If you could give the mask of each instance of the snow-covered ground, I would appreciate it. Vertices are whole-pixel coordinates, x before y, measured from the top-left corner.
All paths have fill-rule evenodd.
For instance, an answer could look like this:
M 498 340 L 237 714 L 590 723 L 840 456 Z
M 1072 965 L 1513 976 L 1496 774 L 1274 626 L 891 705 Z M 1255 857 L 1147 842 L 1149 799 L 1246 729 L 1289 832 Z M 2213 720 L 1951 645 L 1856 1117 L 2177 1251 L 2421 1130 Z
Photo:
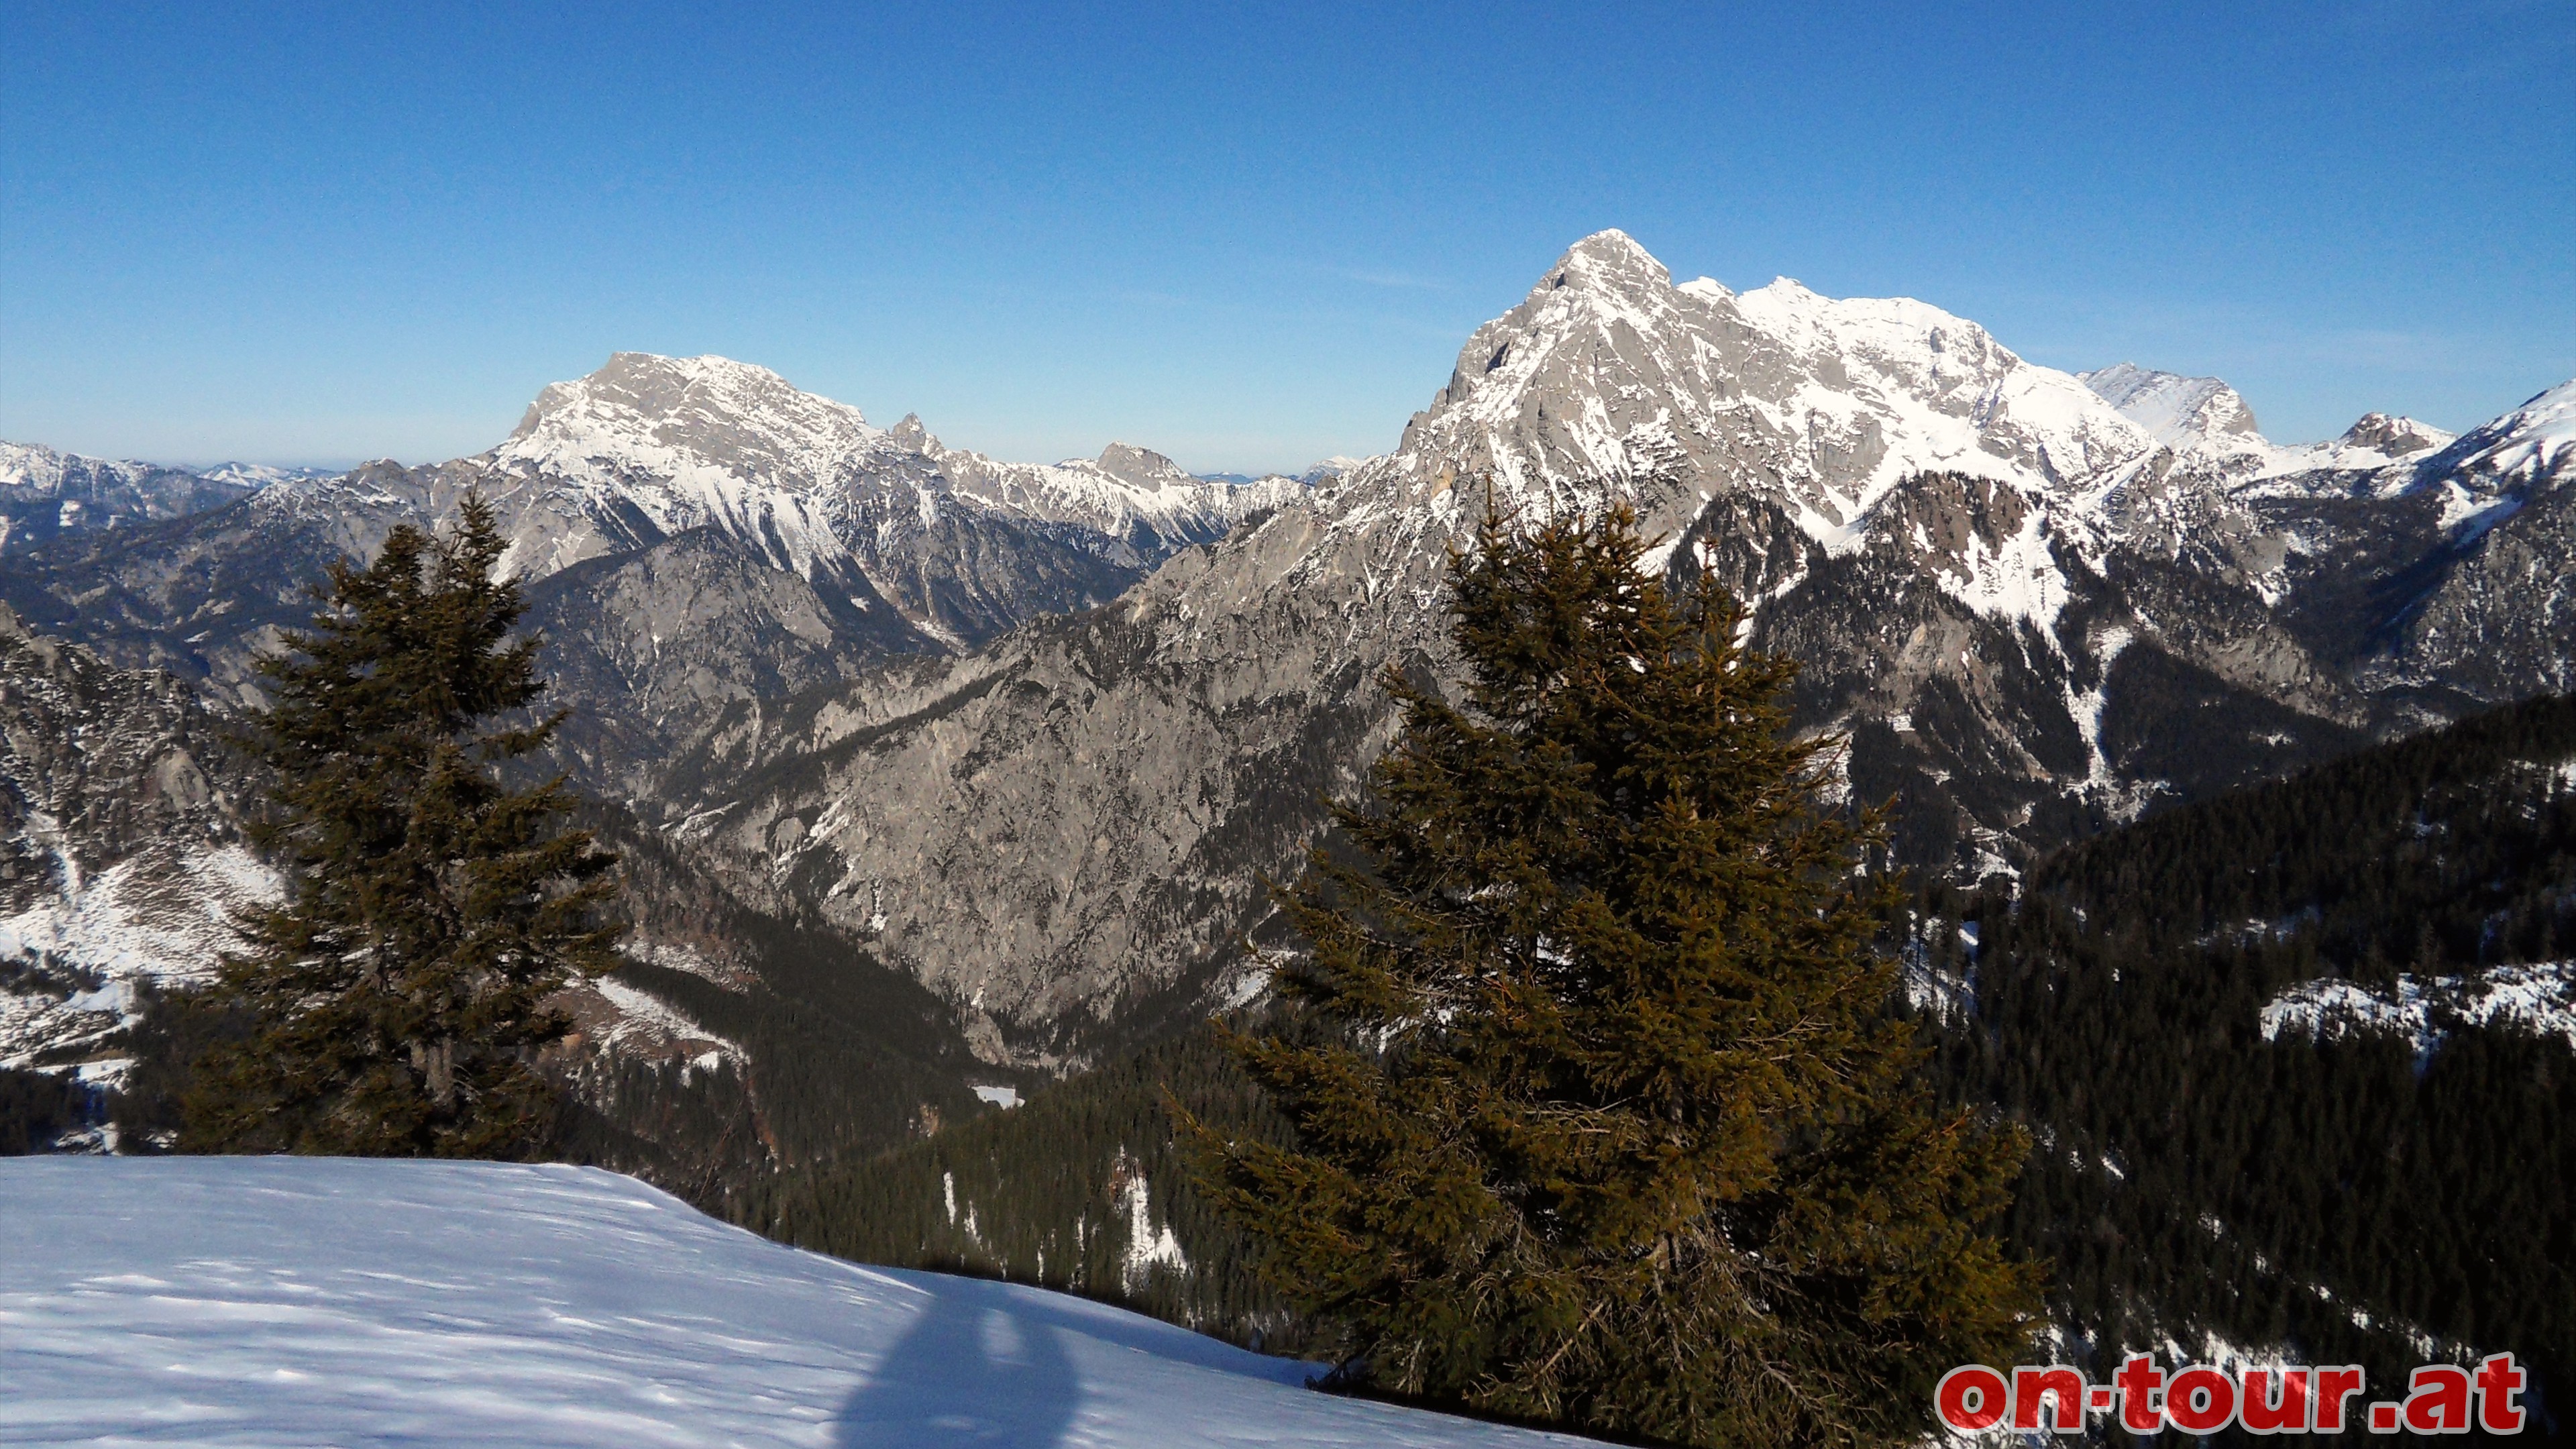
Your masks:
M 242 1445 L 865 1446 L 1508 1446 L 1587 1443 L 1326 1395 L 1301 1386 L 1314 1366 L 1252 1354 L 1122 1310 L 1024 1286 L 860 1267 L 767 1243 L 625 1176 L 575 1167 L 286 1158 L 0 1159 L 11 1249 L 0 1255 L 0 1444 Z

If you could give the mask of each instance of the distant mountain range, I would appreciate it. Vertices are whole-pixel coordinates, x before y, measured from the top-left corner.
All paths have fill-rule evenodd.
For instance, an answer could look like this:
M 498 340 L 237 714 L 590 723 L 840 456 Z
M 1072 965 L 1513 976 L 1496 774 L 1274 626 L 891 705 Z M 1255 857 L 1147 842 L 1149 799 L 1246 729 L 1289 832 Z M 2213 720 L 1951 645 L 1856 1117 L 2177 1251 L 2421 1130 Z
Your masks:
M 2074 375 L 2026 363 L 1974 324 L 1914 300 L 1829 300 L 1785 279 L 1746 293 L 1671 276 L 1627 236 L 1607 231 L 1569 249 L 1519 304 L 1470 336 L 1448 381 L 1384 456 L 1330 461 L 1298 479 L 1201 479 L 1138 447 L 1055 465 L 1008 464 L 944 446 L 911 417 L 889 430 L 744 363 L 620 354 L 592 376 L 546 388 L 509 439 L 469 459 L 247 483 L 10 449 L 0 485 L 12 532 L 0 538 L 0 593 L 32 631 L 94 649 L 105 666 L 168 670 L 218 713 L 249 698 L 251 655 L 310 610 L 299 590 L 331 558 L 366 554 L 397 522 L 443 520 L 469 488 L 499 503 L 561 698 L 580 711 L 565 764 L 746 908 L 824 935 L 926 986 L 996 1077 L 1083 1063 L 1249 988 L 1241 940 L 1264 929 L 1266 897 L 1392 732 L 1382 669 L 1446 678 L 1442 566 L 1487 499 L 1526 514 L 1633 501 L 1676 581 L 1704 568 L 1755 606 L 1754 642 L 1801 659 L 1800 725 L 1849 733 L 1851 793 L 1897 800 L 1904 860 L 1961 883 L 2009 876 L 2045 850 L 2160 806 L 2285 773 L 2379 737 L 2569 683 L 2576 383 L 2460 436 L 2375 412 L 2329 443 L 2275 446 L 2226 384 L 2121 365 Z M 84 523 L 112 495 L 119 523 Z

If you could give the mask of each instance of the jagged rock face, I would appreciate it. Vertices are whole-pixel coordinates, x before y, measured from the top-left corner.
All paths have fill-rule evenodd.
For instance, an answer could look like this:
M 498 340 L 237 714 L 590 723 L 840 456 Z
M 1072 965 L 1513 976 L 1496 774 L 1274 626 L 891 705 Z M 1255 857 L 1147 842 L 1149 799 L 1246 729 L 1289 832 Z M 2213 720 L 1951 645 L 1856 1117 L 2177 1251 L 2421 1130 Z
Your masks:
M 92 458 L 27 444 L 0 443 L 0 554 L 22 553 L 65 535 L 98 532 L 183 516 L 235 501 L 254 491 L 266 479 L 253 477 L 240 464 L 209 474 L 143 463 Z
M 1755 642 L 1805 661 L 1795 703 L 1804 726 L 1849 731 L 1852 790 L 1899 800 L 1902 852 L 1915 865 L 1972 879 L 2150 805 L 2296 769 L 2392 725 L 2500 695 L 2542 676 L 2397 689 L 2369 662 L 2416 625 L 2392 579 L 2467 579 L 2518 515 L 2472 539 L 2446 498 L 2496 499 L 2508 491 L 2462 459 L 2348 469 L 2379 436 L 2367 428 L 2323 450 L 2275 449 L 2222 391 L 2135 378 L 2121 398 L 2164 419 L 2164 437 L 2079 378 L 2026 364 L 1973 325 L 1914 301 L 1830 301 L 1786 281 L 1740 296 L 1707 280 L 1678 285 L 1626 237 L 1604 233 L 1572 249 L 1518 307 L 1471 337 L 1449 382 L 1391 455 L 1352 466 L 1270 517 L 1174 559 L 1107 609 L 1023 629 L 966 660 L 910 662 L 785 709 L 735 708 L 673 783 L 694 839 L 781 900 L 808 902 L 992 1023 L 994 1040 L 1025 1061 L 1068 1060 L 1138 1011 L 1203 1003 L 1240 964 L 1234 945 L 1267 909 L 1254 879 L 1292 873 L 1327 795 L 1345 795 L 1393 728 L 1378 669 L 1446 675 L 1441 564 L 1486 497 L 1532 514 L 1626 497 L 1672 546 L 1662 562 L 1679 579 L 1702 567 L 1756 605 Z M 2529 462 L 2498 439 L 2488 473 Z
M 741 706 L 711 734 L 674 792 L 703 807 L 686 832 L 778 903 L 805 902 L 973 1014 L 985 1053 L 1041 1062 L 1071 1059 L 1155 993 L 1239 968 L 1237 933 L 1263 910 L 1261 878 L 1291 876 L 1324 794 L 1349 794 L 1391 727 L 1375 674 L 1382 660 L 1428 657 L 1445 539 L 1466 515 L 1454 492 L 1431 510 L 1363 521 L 1294 508 L 1217 545 L 1187 551 L 1110 607 L 1030 626 L 965 660 L 902 660 L 861 683 L 782 711 Z
M 2453 691 L 2480 703 L 2576 688 L 2576 590 L 2571 590 L 2569 561 L 2576 558 L 2576 433 L 2576 381 L 2560 385 L 2415 463 L 2395 463 L 2372 478 L 2364 491 L 2412 505 L 2418 517 L 2438 506 L 2425 531 L 2431 543 L 2419 563 L 2394 575 L 2396 582 L 2430 584 L 2392 613 L 2360 664 L 2374 687 L 2388 691 Z
M 136 981 L 201 978 L 229 940 L 225 912 L 273 892 L 275 878 L 239 844 L 236 812 L 244 781 L 214 721 L 186 684 L 159 671 L 117 670 L 86 650 L 33 634 L 0 608 L 0 1066 L 78 1069 L 93 1080 L 112 1081 L 122 1064 L 111 1043 L 133 1006 Z
M 939 644 L 916 629 L 847 561 L 828 561 L 808 576 L 770 566 L 712 529 L 681 533 L 652 547 L 585 560 L 542 579 L 529 592 L 525 626 L 548 643 L 541 657 L 553 699 L 614 704 L 577 709 L 566 725 L 563 744 L 587 778 L 625 799 L 648 799 L 657 787 L 659 766 L 732 700 L 786 697 L 848 678 L 870 660 L 891 653 L 938 652 Z
M 907 436 L 870 427 L 857 409 L 796 390 L 772 372 L 728 361 L 621 354 L 591 377 L 546 388 L 508 441 L 482 455 L 424 468 L 377 462 L 340 477 L 285 479 L 232 508 L 57 546 L 0 573 L 0 592 L 39 626 L 94 645 L 118 660 L 204 678 L 218 698 L 252 698 L 254 654 L 311 616 L 305 589 L 333 560 L 369 557 L 394 526 L 448 521 L 469 490 L 493 501 L 512 546 L 506 564 L 532 580 L 559 690 L 584 721 L 573 737 L 589 785 L 641 800 L 670 753 L 728 701 L 816 686 L 886 653 L 967 649 L 1033 617 L 1099 606 L 1172 552 L 1303 489 L 1282 480 L 1246 488 L 1193 480 L 1156 454 L 1115 445 L 1098 464 L 1010 465 L 943 448 L 913 423 Z
M 178 838 L 232 840 L 235 780 L 221 731 L 182 682 L 160 672 L 114 669 L 89 651 L 32 634 L 12 613 L 0 611 L 0 833 L 0 908 L 18 912 L 62 881 L 93 877 L 155 842 Z
M 2366 414 L 2336 440 L 2336 446 L 2347 449 L 2367 449 L 2391 460 L 2410 456 L 2444 446 L 2454 440 L 2452 435 L 2407 418 L 2372 411 Z

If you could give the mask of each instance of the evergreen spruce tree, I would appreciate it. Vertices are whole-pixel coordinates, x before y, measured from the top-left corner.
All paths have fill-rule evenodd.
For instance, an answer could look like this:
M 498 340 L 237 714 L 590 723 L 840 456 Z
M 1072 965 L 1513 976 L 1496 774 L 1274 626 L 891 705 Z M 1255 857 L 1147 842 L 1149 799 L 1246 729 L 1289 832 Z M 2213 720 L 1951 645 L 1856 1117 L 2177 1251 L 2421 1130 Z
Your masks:
M 1334 810 L 1347 850 L 1319 849 L 1283 906 L 1311 947 L 1277 982 L 1311 1027 L 1230 1040 L 1298 1130 L 1293 1148 L 1222 1136 L 1174 1108 L 1212 1198 L 1263 1244 L 1275 1286 L 1338 1334 L 1364 1387 L 1530 1420 L 1689 1445 L 1896 1444 L 1926 1428 L 1936 1378 L 1955 1364 L 2012 1362 L 2038 1323 L 2040 1268 L 2010 1260 L 1983 1226 L 2004 1208 L 2027 1143 L 1968 1110 L 1936 1116 L 1916 1069 L 1923 1055 L 1890 1008 L 1895 968 L 1873 945 L 1894 883 L 1859 871 L 1881 837 L 1879 818 L 1824 805 L 1838 741 L 1787 737 L 1782 697 L 1795 665 L 1739 646 L 1740 606 L 1713 587 L 1674 597 L 1644 575 L 1633 513 L 1617 507 L 1599 517 L 1522 527 L 1489 511 L 1470 555 L 1452 557 L 1454 636 L 1470 671 L 1464 710 L 1390 672 L 1404 723 L 1363 804 Z
M 258 664 L 273 700 L 249 741 L 277 778 L 273 810 L 252 826 L 253 839 L 289 872 L 291 899 L 240 922 L 246 949 L 225 958 L 211 1003 L 249 1021 L 249 1032 L 200 1058 L 183 1102 L 182 1146 L 192 1150 L 520 1158 L 542 1153 L 551 1138 L 555 1094 L 531 1060 L 569 1026 L 543 1002 L 573 974 L 611 968 L 615 931 L 595 919 L 613 893 L 613 856 L 561 819 L 576 802 L 560 780 L 512 788 L 503 770 L 550 740 L 563 715 L 516 727 L 492 722 L 531 705 L 544 687 L 534 668 L 539 641 L 509 637 L 525 606 L 516 580 L 494 573 L 504 548 L 489 505 L 470 494 L 452 533 L 396 528 L 370 568 L 336 565 L 314 592 L 322 606 L 311 627 Z

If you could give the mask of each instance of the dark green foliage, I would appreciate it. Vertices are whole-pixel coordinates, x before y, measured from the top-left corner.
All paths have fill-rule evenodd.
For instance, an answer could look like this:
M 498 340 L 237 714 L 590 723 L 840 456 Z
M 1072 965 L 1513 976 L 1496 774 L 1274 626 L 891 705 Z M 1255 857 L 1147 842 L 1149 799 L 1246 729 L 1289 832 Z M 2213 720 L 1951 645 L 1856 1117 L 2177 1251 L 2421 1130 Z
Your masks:
M 1298 1129 L 1294 1147 L 1188 1120 L 1214 1198 L 1264 1245 L 1267 1275 L 1355 1356 L 1370 1387 L 1510 1416 L 1692 1444 L 1899 1443 L 1921 1432 L 1937 1376 L 1955 1363 L 2015 1355 L 2035 1325 L 2037 1275 L 1979 1229 L 2002 1208 L 2024 1144 L 1968 1108 L 1934 1116 L 1917 1081 L 1913 1027 L 1890 1019 L 1894 966 L 1873 948 L 1889 886 L 1856 870 L 1881 837 L 1877 819 L 1822 807 L 1838 741 L 1789 738 L 1782 697 L 1795 665 L 1739 647 L 1740 607 L 1714 588 L 1674 598 L 1643 576 L 1632 514 L 1517 528 L 1489 514 L 1471 555 L 1453 561 L 1455 638 L 1469 670 L 1465 710 L 1390 673 L 1404 729 L 1372 775 L 1369 802 L 1334 811 L 1353 858 L 1319 852 L 1284 906 L 1312 949 L 1277 980 L 1316 1029 L 1228 1038 Z
M 185 1099 L 182 1144 L 192 1150 L 507 1157 L 543 1152 L 551 1136 L 556 1090 L 536 1069 L 535 1056 L 567 1027 L 543 1002 L 574 973 L 613 967 L 613 932 L 593 919 L 613 894 L 612 857 L 561 819 L 576 802 L 559 780 L 513 787 L 503 769 L 546 744 L 562 716 L 517 726 L 490 723 L 523 712 L 544 688 L 534 669 L 538 641 L 510 637 L 523 608 L 516 580 L 493 576 L 504 547 L 487 504 L 469 495 L 452 534 L 395 529 L 372 567 L 333 566 L 312 625 L 259 665 L 272 701 L 249 742 L 278 782 L 271 812 L 253 824 L 253 839 L 290 874 L 292 899 L 241 922 L 245 951 L 226 958 L 213 1000 L 248 1017 L 249 1032 L 202 1055 Z
M 89 1093 L 67 1075 L 0 1067 L 0 1156 L 45 1152 L 63 1137 L 88 1125 L 94 1108 Z
M 2536 700 L 2357 755 L 2291 780 L 2152 818 L 2044 861 L 2022 899 L 1926 903 L 1977 923 L 1974 961 L 1937 926 L 1925 943 L 1931 964 L 1974 977 L 1974 1012 L 1942 1027 L 1941 1072 L 1953 1100 L 2002 1103 L 2052 1145 L 2031 1159 L 2008 1224 L 2014 1242 L 2058 1263 L 2056 1316 L 2109 1350 L 2214 1330 L 2238 1344 L 2285 1346 L 2307 1362 L 2361 1362 L 2380 1386 L 2423 1358 L 2409 1334 L 2421 1330 L 2453 1352 L 2513 1350 L 2556 1398 L 2576 1383 L 2576 1055 L 2562 1039 L 2453 1021 L 2428 1055 L 2398 1036 L 2261 1037 L 2259 1011 L 2286 986 L 2326 976 L 2385 986 L 2401 971 L 2422 980 L 2576 954 L 2576 803 L 2556 768 L 2576 756 L 2576 700 Z
M 1173 1141 L 1163 1102 L 1167 1091 L 1230 1132 L 1284 1143 L 1288 1129 L 1229 1055 L 1203 1027 L 1038 1091 L 1016 1110 L 981 1112 L 922 1141 L 868 1159 L 790 1171 L 730 1205 L 739 1221 L 781 1241 L 864 1261 L 999 1276 L 1123 1302 L 1168 1320 L 1275 1351 L 1299 1343 L 1286 1307 L 1253 1277 L 1249 1246 L 1197 1192 Z M 1151 1236 L 1168 1228 L 1187 1251 L 1186 1272 L 1164 1265 L 1130 1266 L 1132 1194 L 1142 1194 Z
M 109 1118 L 119 1128 L 121 1152 L 146 1153 L 165 1149 L 179 1140 L 184 1123 L 184 1098 L 192 1082 L 196 1064 L 222 1049 L 237 1049 L 257 1025 L 249 1009 L 204 990 L 170 990 L 138 982 L 135 1024 L 126 1031 L 125 1047 L 134 1061 L 109 1103 Z

